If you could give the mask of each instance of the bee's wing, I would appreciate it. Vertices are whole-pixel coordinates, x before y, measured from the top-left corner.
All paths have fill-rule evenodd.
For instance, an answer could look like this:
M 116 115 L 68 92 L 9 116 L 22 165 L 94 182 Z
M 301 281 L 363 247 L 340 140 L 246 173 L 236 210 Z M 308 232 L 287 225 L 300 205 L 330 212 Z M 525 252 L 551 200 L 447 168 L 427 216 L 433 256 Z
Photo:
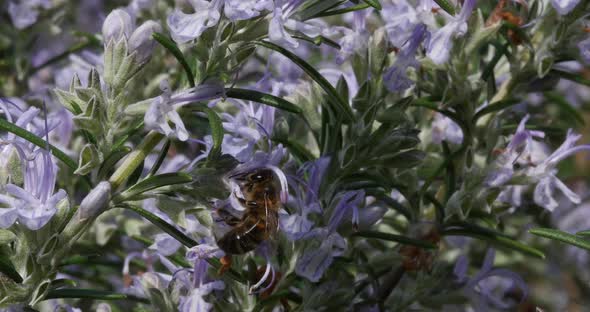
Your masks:
M 279 223 L 277 209 L 272 209 L 274 208 L 270 206 L 274 205 L 265 193 L 264 201 L 266 218 L 266 223 L 265 230 L 268 237 L 272 239 L 276 238 L 278 233 Z

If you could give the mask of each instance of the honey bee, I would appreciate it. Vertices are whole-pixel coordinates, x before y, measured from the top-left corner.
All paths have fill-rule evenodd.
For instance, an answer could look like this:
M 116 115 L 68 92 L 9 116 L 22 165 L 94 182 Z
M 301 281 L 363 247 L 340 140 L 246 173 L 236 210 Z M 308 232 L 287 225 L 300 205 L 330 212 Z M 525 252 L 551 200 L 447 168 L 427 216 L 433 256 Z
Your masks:
M 233 226 L 230 230 L 217 240 L 217 245 L 228 255 L 243 254 L 253 250 L 264 241 L 274 237 L 278 232 L 278 211 L 280 207 L 280 194 L 281 188 L 280 183 L 272 169 L 266 168 L 260 168 L 249 172 L 237 174 L 229 178 L 238 185 L 241 192 L 241 196 L 237 196 L 233 194 L 245 209 L 241 218 L 230 215 L 226 212 L 218 211 L 219 214 L 228 225 Z M 221 262 L 227 268 L 231 263 L 230 257 L 224 257 Z M 222 273 L 224 268 L 219 271 Z

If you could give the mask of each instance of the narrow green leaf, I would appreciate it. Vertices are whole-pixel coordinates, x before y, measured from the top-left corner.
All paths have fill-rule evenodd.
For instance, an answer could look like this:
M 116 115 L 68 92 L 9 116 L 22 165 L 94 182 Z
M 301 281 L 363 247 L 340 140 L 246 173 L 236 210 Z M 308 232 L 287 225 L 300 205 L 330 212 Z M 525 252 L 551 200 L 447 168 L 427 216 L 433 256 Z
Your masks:
M 576 235 L 581 236 L 590 236 L 590 230 L 585 230 L 587 231 L 581 231 L 576 233 Z
M 156 161 L 150 170 L 146 178 L 155 175 L 159 169 L 168 153 L 171 143 L 170 139 L 166 139 L 164 145 L 161 150 Z
M 396 242 L 401 244 L 412 245 L 428 249 L 436 249 L 437 247 L 436 245 L 430 242 L 416 239 L 400 235 L 374 231 L 362 231 L 354 233 L 353 232 L 353 236 L 358 236 L 368 238 L 372 238 L 391 241 Z
M 20 283 L 24 280 L 22 278 L 16 270 L 10 260 L 4 257 L 4 255 L 0 255 L 0 273 L 2 273 L 18 283 Z
M 195 87 L 195 82 L 193 73 L 189 64 L 185 58 L 182 52 L 178 47 L 175 42 L 170 39 L 165 35 L 161 33 L 153 33 L 152 35 L 154 39 L 174 55 L 175 57 L 182 66 L 186 74 L 188 82 L 191 87 Z
M 335 110 L 343 114 L 347 121 L 353 122 L 355 118 L 353 111 L 346 101 L 340 96 L 336 90 L 315 68 L 293 53 L 273 43 L 265 41 L 256 41 L 253 43 L 262 46 L 280 53 L 292 61 L 306 72 L 328 95 L 332 102 L 336 105 Z
M 317 46 L 320 46 L 321 44 L 325 44 L 332 47 L 336 49 L 341 49 L 341 46 L 336 42 L 326 37 L 322 36 L 310 37 L 303 34 L 298 34 L 296 35 L 292 35 L 293 38 L 298 39 L 304 40 L 313 44 Z
M 322 13 L 348 1 L 349 0 L 318 0 L 314 2 L 308 2 L 309 4 L 304 5 L 302 10 L 296 14 L 299 19 L 303 21 L 313 18 L 318 14 Z
M 132 199 L 136 196 L 154 189 L 165 186 L 188 183 L 192 181 L 192 177 L 187 174 L 179 172 L 173 173 L 168 173 L 152 176 L 143 180 L 132 186 L 121 194 L 117 195 L 113 198 L 113 203 L 117 204 L 123 201 Z
M 213 146 L 208 156 L 208 160 L 209 159 L 215 158 L 221 155 L 221 147 L 224 135 L 224 131 L 221 119 L 215 111 L 210 108 L 205 107 L 201 109 L 207 114 L 211 130 L 213 142 Z
M 438 4 L 441 8 L 451 15 L 455 16 L 455 10 L 453 5 L 447 0 L 434 0 L 434 2 Z
M 254 101 L 262 104 L 267 105 L 274 107 L 293 113 L 301 115 L 303 112 L 301 108 L 290 102 L 279 97 L 269 94 L 253 90 L 244 89 L 236 88 L 227 88 L 226 91 L 226 97 L 231 98 Z
M 584 249 L 589 250 L 590 252 L 590 240 L 585 239 L 579 236 L 575 235 L 569 233 L 554 229 L 546 228 L 536 228 L 529 230 L 529 233 L 539 236 L 562 242 L 571 245 Z
M 499 111 L 519 103 L 522 101 L 518 99 L 507 99 L 505 100 L 499 101 L 491 104 L 478 111 L 474 116 L 473 119 L 474 123 L 480 118 L 485 115 L 494 112 Z
M 91 289 L 74 289 L 62 288 L 60 289 L 50 290 L 44 299 L 46 300 L 50 299 L 67 298 L 79 298 L 101 300 L 129 300 L 149 304 L 149 300 L 131 295 L 127 294 L 108 291 Z
M 552 69 L 550 73 L 555 74 L 556 74 L 562 78 L 582 84 L 588 86 L 590 86 L 590 79 L 584 78 L 581 74 L 577 73 L 572 73 L 555 69 Z
M 131 152 L 131 147 L 124 146 L 114 150 L 107 156 L 102 164 L 99 169 L 97 177 L 99 181 L 102 181 L 106 176 L 110 170 L 114 167 L 116 163 L 129 153 Z
M 506 44 L 499 47 L 496 51 L 494 56 L 491 61 L 487 64 L 482 73 L 481 78 L 482 80 L 487 81 L 494 72 L 494 69 L 497 64 L 501 58 L 506 52 L 508 48 L 510 45 L 510 43 L 506 43 Z
M 550 101 L 556 104 L 561 108 L 563 112 L 572 117 L 578 122 L 582 125 L 586 125 L 584 119 L 578 110 L 575 109 L 562 95 L 554 91 L 544 92 L 544 96 Z
M 448 229 L 443 232 L 443 236 L 465 236 L 474 238 L 486 241 L 492 244 L 502 247 L 510 249 L 532 256 L 542 259 L 546 258 L 543 252 L 537 249 L 524 244 L 520 242 L 507 237 L 483 231 L 473 231 L 473 229 L 467 229 L 455 228 L 453 229 Z
M 361 0 L 364 2 L 374 8 L 381 11 L 382 7 L 378 0 Z
M 359 11 L 370 7 L 370 5 L 365 3 L 361 4 L 360 4 L 345 8 L 332 10 L 321 12 L 309 18 L 310 19 L 314 18 L 325 17 L 344 14 L 350 12 Z
M 3 119 L 0 119 L 0 129 L 10 132 L 32 143 L 37 146 L 42 148 L 46 148 L 48 144 L 45 140 L 26 130 L 18 126 Z M 77 162 L 72 159 L 63 152 L 53 145 L 49 144 L 49 147 L 53 155 L 73 170 L 76 170 L 78 166 Z
M 273 141 L 284 145 L 293 155 L 303 163 L 315 159 L 312 153 L 309 151 L 302 145 L 298 142 L 294 140 L 290 140 L 287 138 L 272 137 L 272 141 Z

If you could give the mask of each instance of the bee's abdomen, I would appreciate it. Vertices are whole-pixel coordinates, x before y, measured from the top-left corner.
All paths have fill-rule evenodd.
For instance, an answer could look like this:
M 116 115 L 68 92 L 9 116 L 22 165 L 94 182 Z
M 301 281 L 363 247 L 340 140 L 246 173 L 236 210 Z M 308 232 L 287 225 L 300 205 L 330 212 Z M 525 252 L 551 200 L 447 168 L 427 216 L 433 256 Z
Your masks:
M 217 241 L 217 245 L 224 251 L 229 254 L 242 254 L 253 250 L 263 241 L 267 238 L 266 231 L 264 224 L 264 220 L 255 221 L 250 219 L 246 219 L 227 233 Z

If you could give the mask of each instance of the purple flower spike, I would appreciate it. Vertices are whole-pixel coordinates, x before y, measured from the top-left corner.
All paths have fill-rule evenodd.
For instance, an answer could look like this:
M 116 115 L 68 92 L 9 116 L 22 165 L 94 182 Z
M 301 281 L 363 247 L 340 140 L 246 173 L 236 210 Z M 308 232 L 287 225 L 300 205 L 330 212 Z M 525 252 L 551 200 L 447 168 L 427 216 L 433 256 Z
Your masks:
M 390 92 L 398 92 L 403 91 L 412 86 L 414 83 L 407 75 L 407 71 L 408 67 L 418 68 L 419 64 L 415 58 L 416 51 L 421 43 L 425 38 L 427 33 L 425 24 L 420 24 L 415 27 L 409 40 L 409 44 L 405 47 L 403 47 L 401 51 L 397 56 L 395 63 L 385 73 L 383 78 L 385 85 Z
M 452 19 L 449 23 L 435 32 L 434 33 L 427 49 L 427 55 L 435 64 L 440 65 L 444 63 L 448 60 L 450 51 L 453 46 L 453 38 L 463 36 L 467 31 L 467 21 L 469 18 L 476 5 L 476 0 L 466 0 L 463 5 L 460 14 Z

